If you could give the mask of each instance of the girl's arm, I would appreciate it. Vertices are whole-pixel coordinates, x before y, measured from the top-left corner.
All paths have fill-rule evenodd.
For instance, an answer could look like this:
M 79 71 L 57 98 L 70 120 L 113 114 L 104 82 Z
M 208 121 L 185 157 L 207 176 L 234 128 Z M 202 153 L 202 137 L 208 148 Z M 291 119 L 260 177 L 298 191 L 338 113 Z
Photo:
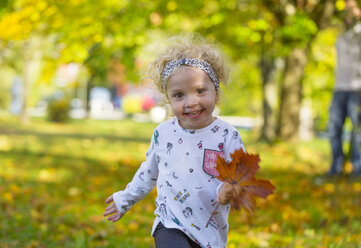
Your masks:
M 231 128 L 232 132 L 231 131 L 227 137 L 225 148 L 226 146 L 225 153 L 226 151 L 225 158 L 228 161 L 232 160 L 231 159 L 230 154 L 234 153 L 234 151 L 242 148 L 245 151 L 244 145 L 239 133 L 235 128 Z M 220 185 L 217 189 L 217 199 L 218 203 L 222 205 L 226 205 L 230 203 L 233 193 L 233 188 L 231 184 L 227 182 L 225 182 Z
M 111 196 L 107 198 L 106 203 L 111 203 L 106 209 L 104 216 L 113 215 L 107 218 L 112 222 L 119 220 L 125 213 L 129 211 L 131 207 L 145 197 L 154 187 L 157 181 L 158 175 L 158 166 L 157 162 L 153 134 L 151 144 L 146 154 L 146 159 L 141 165 L 132 180 L 123 191 L 116 192 Z

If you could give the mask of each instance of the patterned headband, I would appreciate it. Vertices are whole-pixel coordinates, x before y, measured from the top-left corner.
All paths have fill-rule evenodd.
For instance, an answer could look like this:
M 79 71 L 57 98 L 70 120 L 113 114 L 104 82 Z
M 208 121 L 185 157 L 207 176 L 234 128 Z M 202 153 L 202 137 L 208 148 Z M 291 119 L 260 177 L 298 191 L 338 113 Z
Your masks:
M 218 91 L 220 83 L 216 73 L 211 64 L 203 60 L 197 59 L 183 59 L 179 60 L 175 60 L 168 63 L 166 65 L 163 70 L 161 77 L 162 84 L 164 91 L 166 88 L 166 80 L 173 71 L 177 68 L 182 65 L 187 65 L 198 68 L 202 70 L 207 73 L 213 82 L 215 86 L 217 91 Z

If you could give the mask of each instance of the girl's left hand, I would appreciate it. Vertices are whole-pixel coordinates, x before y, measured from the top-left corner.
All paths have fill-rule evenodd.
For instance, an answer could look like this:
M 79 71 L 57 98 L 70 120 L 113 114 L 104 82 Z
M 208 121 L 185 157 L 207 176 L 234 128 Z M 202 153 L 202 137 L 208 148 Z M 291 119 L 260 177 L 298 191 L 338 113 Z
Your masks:
M 233 193 L 233 188 L 231 184 L 227 182 L 225 182 L 220 189 L 217 194 L 217 200 L 219 204 L 224 205 L 228 204 L 232 201 L 231 200 Z
M 107 198 L 105 202 L 108 203 L 112 203 L 106 209 L 103 215 L 104 216 L 108 216 L 110 217 L 106 218 L 110 221 L 116 222 L 117 221 L 124 216 L 120 213 L 119 212 L 114 202 L 113 201 L 113 196 L 111 196 Z M 110 216 L 108 215 L 112 215 Z

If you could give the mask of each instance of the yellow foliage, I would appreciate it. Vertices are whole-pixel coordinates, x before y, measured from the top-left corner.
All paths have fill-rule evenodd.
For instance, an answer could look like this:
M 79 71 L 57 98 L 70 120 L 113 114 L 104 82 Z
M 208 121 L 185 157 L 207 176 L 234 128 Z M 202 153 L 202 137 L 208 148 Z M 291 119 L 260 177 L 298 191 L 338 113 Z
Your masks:
M 99 42 L 103 41 L 103 37 L 104 39 L 103 35 L 99 34 L 95 34 L 93 38 L 93 39 L 95 42 Z
M 95 187 L 99 186 L 104 182 L 105 178 L 102 176 L 98 176 L 94 177 L 92 182 Z
M 110 170 L 114 172 L 119 170 L 119 164 L 118 164 L 114 162 L 109 165 L 110 169 Z
M 353 191 L 358 192 L 356 193 L 360 193 L 361 191 L 361 183 L 357 182 L 356 182 L 352 184 L 352 187 Z
M 351 173 L 352 171 L 352 163 L 348 160 L 345 164 L 345 169 L 344 167 L 345 173 Z
M 324 190 L 327 192 L 332 193 L 335 191 L 335 187 L 333 183 L 326 183 L 324 186 Z
M 272 193 L 274 194 L 271 194 L 267 196 L 267 200 L 268 202 L 272 201 L 276 199 L 276 193 Z
M 259 232 L 249 231 L 246 235 L 246 237 L 250 244 L 253 244 L 257 246 L 258 247 L 269 247 L 269 239 L 271 238 L 271 234 L 269 233 L 263 232 Z
M 272 223 L 270 227 L 270 230 L 273 232 L 279 232 L 281 230 L 279 225 L 277 224 L 279 223 Z
M 19 193 L 20 192 L 20 188 L 16 185 L 17 184 L 11 183 L 9 187 L 10 192 L 11 192 L 15 194 Z
M 66 225 L 62 224 L 61 223 L 58 227 L 60 233 L 62 233 L 68 229 L 68 227 Z
M 282 214 L 282 219 L 286 221 L 288 221 L 290 218 L 290 213 L 288 211 L 284 211 Z
M 98 223 L 104 220 L 103 216 L 99 215 L 94 215 L 89 218 L 93 221 L 93 222 Z
M 4 15 L 0 21 L 0 38 L 6 41 L 11 40 L 19 40 L 26 39 L 36 27 L 39 23 L 34 23 L 29 21 L 35 21 L 31 17 L 35 13 L 32 7 L 24 7 L 17 11 L 11 12 Z
M 0 138 L 0 151 L 9 151 L 12 147 L 10 142 L 9 141 L 8 137 L 4 135 L 1 135 Z M 1 26 L 0 29 L 1 31 Z
M 73 197 L 77 196 L 81 194 L 81 190 L 79 188 L 75 187 L 71 187 L 68 191 L 68 195 Z
M 17 213 L 15 214 L 15 218 L 17 221 L 21 221 L 23 219 L 23 215 L 21 213 Z
M 315 230 L 313 229 L 305 229 L 304 231 L 304 235 L 312 238 L 313 237 L 315 236 Z
M 89 235 L 93 235 L 95 232 L 95 230 L 88 226 L 85 228 L 86 233 Z
M 6 202 L 11 203 L 12 202 L 14 198 L 13 199 L 13 194 L 10 192 L 6 192 L 3 194 L 3 198 L 4 198 Z
M 37 240 L 32 240 L 31 243 L 26 246 L 28 248 L 35 248 L 39 247 L 39 244 Z
M 128 229 L 132 232 L 136 232 L 137 231 L 139 226 L 137 222 L 133 221 L 131 221 L 128 225 Z
M 82 144 L 83 148 L 89 148 L 93 145 L 93 141 L 90 139 L 83 139 Z
M 177 6 L 177 3 L 173 1 L 171 1 L 167 3 L 167 8 L 169 11 L 173 11 L 176 10 Z
M 38 181 L 41 182 L 54 182 L 56 179 L 56 175 L 55 170 L 50 168 L 51 169 L 44 169 L 39 172 L 38 177 Z
M 30 212 L 31 217 L 34 219 L 39 219 L 41 216 L 41 214 L 36 210 L 35 209 L 31 209 Z
M 48 229 L 48 225 L 46 223 L 42 223 L 41 225 L 40 223 L 40 228 L 42 232 L 46 232 Z
M 345 4 L 345 0 L 337 0 L 335 5 L 337 9 L 337 10 L 341 11 L 344 10 L 346 5 Z
M 35 12 L 30 15 L 30 20 L 34 21 L 34 22 L 39 20 L 40 18 L 40 14 L 37 12 Z
M 40 0 L 39 2 L 39 0 L 36 2 L 36 6 L 37 10 L 41 11 L 45 10 L 48 6 L 48 3 L 45 1 Z

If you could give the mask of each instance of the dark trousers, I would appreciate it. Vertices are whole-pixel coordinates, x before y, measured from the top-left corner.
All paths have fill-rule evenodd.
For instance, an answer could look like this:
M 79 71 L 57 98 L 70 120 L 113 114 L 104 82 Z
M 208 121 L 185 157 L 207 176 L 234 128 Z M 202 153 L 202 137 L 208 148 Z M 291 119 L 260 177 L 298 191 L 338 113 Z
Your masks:
M 344 123 L 347 116 L 351 119 L 353 127 L 351 137 L 351 162 L 353 166 L 353 172 L 358 174 L 361 173 L 361 92 L 349 91 L 336 91 L 334 93 L 330 109 L 329 131 L 332 151 L 332 162 L 329 174 L 338 174 L 342 172 L 344 160 L 344 153 L 342 147 L 342 132 Z
M 176 229 L 169 229 L 163 226 L 164 225 L 160 222 L 156 228 L 153 235 L 154 236 L 155 244 L 156 248 L 201 248 L 200 246 L 193 241 L 185 234 L 180 230 Z

